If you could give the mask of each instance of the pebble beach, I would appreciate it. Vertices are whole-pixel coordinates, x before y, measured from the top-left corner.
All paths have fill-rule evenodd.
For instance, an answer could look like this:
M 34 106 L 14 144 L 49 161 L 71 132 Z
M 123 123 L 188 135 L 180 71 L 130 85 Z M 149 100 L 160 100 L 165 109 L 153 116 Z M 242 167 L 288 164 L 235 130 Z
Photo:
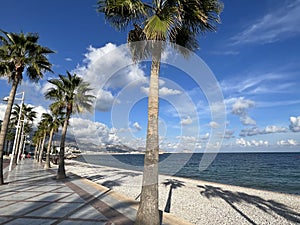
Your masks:
M 260 224 L 288 225 L 295 224 L 300 224 L 300 195 L 287 194 L 228 185 L 164 175 L 159 175 L 159 207 L 165 214 L 170 213 L 193 224 L 215 225 L 216 224 Z M 66 160 L 66 171 L 88 179 L 96 183 L 109 188 L 116 192 L 134 200 L 138 201 L 141 188 L 142 176 L 142 172 L 89 164 L 72 160 Z

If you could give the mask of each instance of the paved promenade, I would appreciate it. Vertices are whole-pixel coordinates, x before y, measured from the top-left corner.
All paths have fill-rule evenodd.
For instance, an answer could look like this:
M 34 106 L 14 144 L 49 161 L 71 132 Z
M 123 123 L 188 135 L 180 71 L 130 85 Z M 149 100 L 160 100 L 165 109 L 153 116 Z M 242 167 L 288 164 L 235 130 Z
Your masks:
M 56 169 L 44 170 L 42 166 L 37 164 L 31 159 L 25 159 L 10 172 L 5 168 L 6 179 L 7 185 L 0 186 L 0 224 L 16 225 L 63 224 L 70 224 L 74 225 L 78 224 L 91 225 L 89 224 L 106 225 L 132 225 L 135 218 L 137 206 L 137 202 L 127 198 L 107 188 L 88 180 L 69 173 L 68 178 L 63 181 L 55 179 Z M 173 216 L 170 214 L 163 216 L 163 225 L 188 225 L 189 223 Z

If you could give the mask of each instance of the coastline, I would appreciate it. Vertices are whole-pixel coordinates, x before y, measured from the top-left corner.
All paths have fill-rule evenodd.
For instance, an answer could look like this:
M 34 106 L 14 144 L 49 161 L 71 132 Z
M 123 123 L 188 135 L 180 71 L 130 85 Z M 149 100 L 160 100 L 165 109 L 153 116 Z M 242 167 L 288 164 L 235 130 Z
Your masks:
M 255 189 L 229 185 L 165 175 L 159 175 L 159 208 L 166 213 L 171 213 L 194 224 L 206 224 L 208 225 L 217 224 L 300 224 L 300 195 L 295 195 Z M 142 182 L 142 172 L 89 164 L 72 160 L 66 160 L 66 170 L 104 186 L 109 188 L 134 200 L 139 200 L 139 196 Z

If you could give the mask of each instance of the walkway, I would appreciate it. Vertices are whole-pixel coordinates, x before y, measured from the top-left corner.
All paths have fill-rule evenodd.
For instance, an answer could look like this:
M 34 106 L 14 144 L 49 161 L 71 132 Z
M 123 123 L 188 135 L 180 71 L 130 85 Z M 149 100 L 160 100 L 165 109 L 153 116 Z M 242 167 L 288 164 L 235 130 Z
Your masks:
M 106 225 L 132 225 L 136 215 L 137 202 L 129 199 L 107 188 L 72 174 L 68 174 L 68 178 L 63 181 L 56 180 L 55 177 L 56 170 L 44 170 L 42 166 L 37 165 L 32 159 L 25 159 L 22 163 L 14 168 L 8 175 L 6 180 L 10 184 L 0 186 L 0 224 L 17 225 L 28 224 L 32 225 L 37 224 L 70 224 L 74 225 L 79 224 L 91 225 L 89 224 Z M 164 225 L 183 225 L 189 223 L 182 220 L 171 215 L 165 215 L 163 221 Z

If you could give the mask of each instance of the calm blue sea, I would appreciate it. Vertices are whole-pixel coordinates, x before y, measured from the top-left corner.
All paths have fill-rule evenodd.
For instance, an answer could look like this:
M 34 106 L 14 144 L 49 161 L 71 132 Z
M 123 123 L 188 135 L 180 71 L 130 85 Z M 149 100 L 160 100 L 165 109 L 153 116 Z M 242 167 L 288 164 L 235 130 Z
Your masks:
M 197 153 L 191 154 L 184 153 L 182 154 L 164 154 L 160 155 L 160 173 L 195 179 L 247 187 L 253 188 L 300 195 L 300 153 L 219 153 L 218 155 Z M 118 155 L 85 155 L 77 159 L 92 164 L 121 168 L 125 169 L 142 170 L 144 155 L 140 154 L 122 154 Z M 205 169 L 199 169 L 200 160 L 208 161 L 214 159 L 210 165 Z

